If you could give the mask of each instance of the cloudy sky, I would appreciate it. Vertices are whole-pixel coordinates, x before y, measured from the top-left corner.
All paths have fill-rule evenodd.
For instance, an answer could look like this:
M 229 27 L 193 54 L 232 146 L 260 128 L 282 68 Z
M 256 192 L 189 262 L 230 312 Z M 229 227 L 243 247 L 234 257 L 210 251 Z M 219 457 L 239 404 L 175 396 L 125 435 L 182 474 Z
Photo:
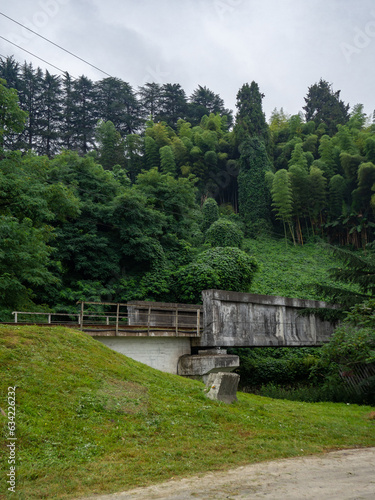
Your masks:
M 222 97 L 227 108 L 235 109 L 236 95 L 242 84 L 255 80 L 265 95 L 263 106 L 268 119 L 273 109 L 283 107 L 290 115 L 301 111 L 308 88 L 322 78 L 332 84 L 334 90 L 341 90 L 341 99 L 352 106 L 358 103 L 364 104 L 366 114 L 371 114 L 375 108 L 375 2 L 370 0 L 14 0 L 2 3 L 1 12 L 111 75 L 129 82 L 135 90 L 146 82 L 179 83 L 189 96 L 198 85 L 206 86 Z M 95 81 L 107 76 L 0 15 L 0 35 L 16 44 L 75 76 L 84 74 Z M 57 74 L 57 70 L 0 38 L 0 54 L 4 56 L 13 55 L 20 62 L 27 61 Z

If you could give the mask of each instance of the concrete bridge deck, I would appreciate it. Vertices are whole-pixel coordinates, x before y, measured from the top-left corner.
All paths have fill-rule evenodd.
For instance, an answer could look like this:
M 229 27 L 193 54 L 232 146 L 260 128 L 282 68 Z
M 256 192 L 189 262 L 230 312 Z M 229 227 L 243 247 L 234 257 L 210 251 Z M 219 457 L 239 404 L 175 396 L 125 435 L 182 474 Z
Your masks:
M 172 373 L 180 372 L 187 376 L 189 370 L 194 374 L 205 375 L 204 370 L 233 369 L 237 366 L 233 356 L 229 358 L 224 349 L 218 353 L 217 349 L 228 347 L 309 346 L 321 345 L 328 341 L 334 329 L 334 325 L 313 315 L 300 315 L 303 309 L 332 307 L 323 302 L 213 290 L 207 290 L 202 293 L 203 305 L 134 301 L 123 303 L 97 302 L 80 302 L 80 312 L 76 314 L 60 313 L 38 313 L 14 312 L 16 323 L 23 317 L 30 318 L 30 314 L 45 315 L 49 324 L 63 324 L 64 315 L 68 322 L 65 326 L 74 326 L 111 348 L 155 368 Z M 72 316 L 76 318 L 76 322 L 71 321 Z

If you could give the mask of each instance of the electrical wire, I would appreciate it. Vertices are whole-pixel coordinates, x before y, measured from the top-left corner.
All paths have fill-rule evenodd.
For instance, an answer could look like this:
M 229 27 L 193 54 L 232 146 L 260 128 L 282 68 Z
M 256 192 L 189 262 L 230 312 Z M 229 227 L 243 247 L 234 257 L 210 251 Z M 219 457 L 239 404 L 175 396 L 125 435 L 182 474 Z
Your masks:
M 51 44 L 62 50 L 83 62 L 88 65 L 101 72 L 109 77 L 113 77 L 111 75 L 92 64 L 61 46 L 34 31 L 21 23 L 13 19 L 5 14 L 1 12 L 0 13 L 0 14 L 15 23 L 24 28 Z
M 53 67 L 62 73 L 66 73 L 66 71 L 52 64 L 33 53 L 12 42 L 4 37 L 0 35 L 0 38 L 4 40 L 22 50 L 33 56 L 47 64 Z

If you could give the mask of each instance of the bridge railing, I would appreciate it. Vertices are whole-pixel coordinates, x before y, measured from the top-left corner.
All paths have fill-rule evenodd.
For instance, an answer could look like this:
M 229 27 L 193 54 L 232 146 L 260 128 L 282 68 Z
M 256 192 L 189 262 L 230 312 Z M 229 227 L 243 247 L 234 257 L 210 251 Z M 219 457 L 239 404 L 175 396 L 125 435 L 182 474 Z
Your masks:
M 20 320 L 20 316 L 40 316 L 45 319 L 47 324 L 52 324 L 61 323 L 61 321 L 56 321 L 55 318 L 56 317 L 70 318 L 73 317 L 77 318 L 75 323 L 81 324 L 79 322 L 80 315 L 76 313 L 66 313 L 44 312 L 40 312 L 18 311 L 13 311 L 12 314 L 14 317 L 14 323 L 24 323 L 29 321 L 27 319 Z M 67 321 L 63 321 L 63 323 L 67 323 Z
M 14 323 L 26 323 L 35 322 L 35 316 L 44 321 L 38 321 L 38 324 L 55 324 L 76 325 L 82 330 L 92 335 L 100 336 L 101 332 L 108 335 L 149 336 L 173 336 L 200 337 L 203 327 L 201 306 L 191 306 L 183 304 L 173 304 L 137 301 L 126 303 L 79 301 L 80 313 L 31 312 L 25 311 L 13 311 Z
M 203 326 L 201 306 L 137 301 L 123 303 L 105 302 L 83 301 L 79 302 L 81 309 L 79 323 L 81 329 L 89 333 L 99 335 L 101 331 L 107 332 L 110 330 L 114 330 L 115 335 L 158 336 L 179 336 L 200 337 Z M 88 310 L 92 306 L 110 309 L 108 312 L 95 314 Z M 94 324 L 88 318 L 95 316 L 98 318 L 106 318 L 106 326 L 100 320 Z

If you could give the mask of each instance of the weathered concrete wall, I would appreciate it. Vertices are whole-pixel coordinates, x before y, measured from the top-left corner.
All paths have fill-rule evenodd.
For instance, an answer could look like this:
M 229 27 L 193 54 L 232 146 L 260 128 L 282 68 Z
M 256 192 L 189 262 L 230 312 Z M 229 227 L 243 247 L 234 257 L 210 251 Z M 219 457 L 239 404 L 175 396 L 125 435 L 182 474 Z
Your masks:
M 108 347 L 137 361 L 139 361 L 153 368 L 170 373 L 177 374 L 177 368 L 179 357 L 191 352 L 190 338 L 162 337 L 101 337 L 95 336 L 94 338 L 100 341 Z
M 319 345 L 329 340 L 334 328 L 332 323 L 321 320 L 315 316 L 298 316 L 302 308 L 324 308 L 329 307 L 325 302 L 309 300 L 296 299 L 274 296 L 269 296 L 214 290 L 203 291 L 204 321 L 203 333 L 200 339 L 192 339 L 193 345 L 198 346 L 219 346 L 223 347 L 232 346 L 300 346 Z

